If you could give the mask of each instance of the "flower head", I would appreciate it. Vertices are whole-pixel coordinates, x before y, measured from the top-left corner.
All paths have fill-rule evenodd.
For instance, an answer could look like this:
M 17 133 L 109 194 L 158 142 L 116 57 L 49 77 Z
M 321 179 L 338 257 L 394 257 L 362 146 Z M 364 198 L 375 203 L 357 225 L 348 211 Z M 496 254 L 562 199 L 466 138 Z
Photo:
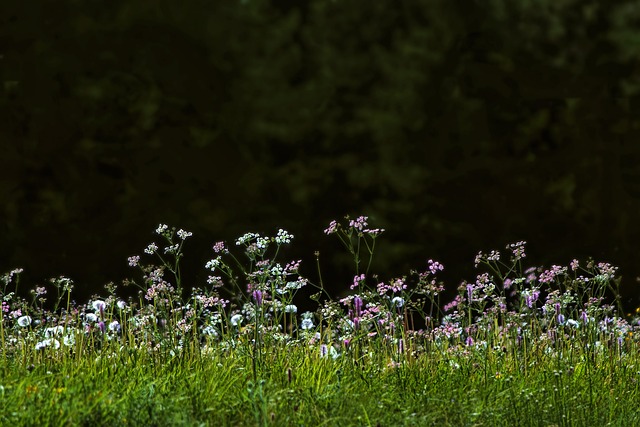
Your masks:
M 19 317 L 17 321 L 19 326 L 23 327 L 27 327 L 31 324 L 32 320 L 32 319 L 30 316 L 27 315 Z

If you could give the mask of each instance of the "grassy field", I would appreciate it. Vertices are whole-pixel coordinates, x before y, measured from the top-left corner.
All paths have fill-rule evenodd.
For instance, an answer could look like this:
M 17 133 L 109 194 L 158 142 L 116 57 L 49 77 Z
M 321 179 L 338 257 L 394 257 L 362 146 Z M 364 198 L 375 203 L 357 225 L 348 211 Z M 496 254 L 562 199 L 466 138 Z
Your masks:
M 71 301 L 73 282 L 63 276 L 32 290 L 30 300 L 18 296 L 20 269 L 2 276 L 0 425 L 138 425 L 447 426 L 640 426 L 640 353 L 637 318 L 623 314 L 617 303 L 616 268 L 606 263 L 574 260 L 567 266 L 525 268 L 525 242 L 510 244 L 501 252 L 479 253 L 475 261 L 479 271 L 473 281 L 460 283 L 457 298 L 442 305 L 439 299 L 445 285 L 436 279 L 443 265 L 428 259 L 424 271 L 380 282 L 369 271 L 377 237 L 385 230 L 369 228 L 364 216 L 342 223 L 332 222 L 324 233 L 338 237 L 354 260 L 356 274 L 348 285 L 351 295 L 340 300 L 330 299 L 321 283 L 313 284 L 298 275 L 299 261 L 280 263 L 278 249 L 294 238 L 281 229 L 273 238 L 247 233 L 230 246 L 216 242 L 212 259 L 204 266 L 212 273 L 206 286 L 185 291 L 181 285 L 179 264 L 190 233 L 160 225 L 156 231 L 163 244 L 149 244 L 143 257 L 156 260 L 153 264 L 142 263 L 138 256 L 128 258 L 131 266 L 140 270 L 141 279 L 123 283 L 140 288 L 138 299 L 121 300 L 114 285 L 82 306 Z M 303 286 L 316 286 L 317 311 L 298 313 L 295 294 Z

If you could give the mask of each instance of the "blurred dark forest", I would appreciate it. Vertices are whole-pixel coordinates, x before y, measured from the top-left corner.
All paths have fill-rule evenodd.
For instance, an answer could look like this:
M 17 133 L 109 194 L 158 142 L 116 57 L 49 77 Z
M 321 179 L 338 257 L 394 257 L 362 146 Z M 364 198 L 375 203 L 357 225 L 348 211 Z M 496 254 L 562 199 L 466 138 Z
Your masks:
M 309 280 L 317 281 L 314 252 L 319 249 L 325 282 L 337 292 L 346 289 L 354 274 L 350 259 L 336 240 L 322 234 L 331 219 L 368 214 L 372 226 L 388 229 L 379 240 L 373 270 L 387 279 L 424 268 L 429 257 L 444 263 L 446 284 L 453 290 L 462 279 L 474 279 L 473 257 L 480 250 L 500 249 L 509 243 L 526 239 L 530 265 L 568 264 L 574 257 L 609 262 L 620 267 L 626 307 L 637 306 L 640 252 L 640 4 L 634 0 L 607 2 L 576 0 L 379 0 L 109 1 L 59 0 L 55 2 L 2 1 L 0 8 L 0 272 L 23 266 L 23 283 L 29 288 L 59 274 L 75 279 L 77 300 L 102 291 L 105 283 L 137 275 L 127 264 L 127 256 L 138 254 L 155 238 L 153 231 L 160 222 L 194 232 L 185 249 L 186 283 L 204 286 L 212 245 L 219 240 L 231 241 L 248 231 L 272 234 L 281 226 L 297 236 L 285 257 L 302 260 Z

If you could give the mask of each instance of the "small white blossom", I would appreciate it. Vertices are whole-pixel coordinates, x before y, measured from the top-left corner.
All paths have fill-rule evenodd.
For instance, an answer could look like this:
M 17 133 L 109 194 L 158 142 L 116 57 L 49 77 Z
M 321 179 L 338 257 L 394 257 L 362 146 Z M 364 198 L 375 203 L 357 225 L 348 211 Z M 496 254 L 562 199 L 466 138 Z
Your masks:
M 246 233 L 246 234 L 236 240 L 236 245 L 240 245 L 245 244 L 255 238 L 259 237 L 259 235 L 255 233 Z
M 292 304 L 290 305 L 286 305 L 284 309 L 284 312 L 287 313 L 297 313 L 297 306 Z
M 17 321 L 19 326 L 24 327 L 26 327 L 30 325 L 32 321 L 32 318 L 29 316 L 20 316 Z
M 208 325 L 202 329 L 202 333 L 209 336 L 216 337 L 218 336 L 218 332 L 217 331 L 213 326 L 209 325 Z
M 148 245 L 148 247 L 143 251 L 147 254 L 151 254 L 150 255 L 154 253 L 158 250 L 158 246 L 154 243 L 152 243 Z
M 279 229 L 277 235 L 275 239 L 275 241 L 278 245 L 286 243 L 286 244 L 290 243 L 294 236 L 286 231 L 282 229 Z
M 57 335 L 61 335 L 64 331 L 64 327 L 60 325 L 53 327 L 49 327 L 45 329 L 45 337 L 47 338 L 51 338 Z
M 179 244 L 173 244 L 175 245 L 171 245 L 164 248 L 164 252 L 165 254 L 170 253 L 175 253 L 177 252 L 179 248 Z
M 74 345 L 75 343 L 75 336 L 73 335 L 65 335 L 63 339 L 63 342 L 65 346 L 70 347 Z
M 269 239 L 265 237 L 260 237 L 257 239 L 256 246 L 259 249 L 265 249 L 267 248 L 269 243 Z
M 94 311 L 99 312 L 104 311 L 106 307 L 106 303 L 102 300 L 96 300 L 92 302 L 92 306 L 94 310 Z
M 85 316 L 85 320 L 88 322 L 93 323 L 97 321 L 98 320 L 97 316 L 93 313 L 86 313 Z
M 60 347 L 60 342 L 56 339 L 50 338 L 39 342 L 35 344 L 35 349 L 38 350 L 44 349 L 46 347 L 50 346 L 54 348 L 55 349 L 59 349 Z
M 242 323 L 243 319 L 243 316 L 240 314 L 236 314 L 231 317 L 230 320 L 231 325 L 236 326 L 237 326 Z
M 168 230 L 168 226 L 165 224 L 161 224 L 157 227 L 156 232 L 156 233 L 160 235 L 164 233 L 164 232 Z
M 184 240 L 187 238 L 192 236 L 192 232 L 188 232 L 182 229 L 181 229 L 177 231 L 177 234 L 180 239 Z
M 219 255 L 218 257 L 207 262 L 205 266 L 206 268 L 212 270 L 210 271 L 215 271 L 216 268 L 218 268 L 221 262 L 220 259 Z
M 309 318 L 304 318 L 306 319 L 303 319 L 300 325 L 301 329 L 306 330 L 312 329 L 314 326 L 313 320 Z
M 403 306 L 405 302 L 405 300 L 401 297 L 397 296 L 393 298 L 392 297 L 391 303 L 392 301 L 392 305 L 399 308 Z
M 110 322 L 108 326 L 108 329 L 112 332 L 118 333 L 121 329 L 121 326 L 118 321 L 114 320 L 115 321 Z
M 120 310 L 124 310 L 126 307 L 126 302 L 122 300 L 118 300 L 116 304 L 117 306 Z

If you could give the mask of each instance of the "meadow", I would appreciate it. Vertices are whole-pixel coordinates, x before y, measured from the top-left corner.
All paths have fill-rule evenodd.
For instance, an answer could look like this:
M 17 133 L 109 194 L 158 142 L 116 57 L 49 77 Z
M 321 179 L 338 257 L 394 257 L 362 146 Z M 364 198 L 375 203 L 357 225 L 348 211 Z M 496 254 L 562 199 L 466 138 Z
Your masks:
M 638 313 L 625 313 L 619 303 L 617 268 L 607 263 L 573 259 L 567 266 L 528 266 L 525 242 L 510 243 L 502 251 L 479 252 L 475 259 L 478 276 L 456 286 L 456 298 L 441 301 L 446 286 L 437 278 L 444 265 L 427 259 L 422 270 L 383 281 L 370 271 L 376 242 L 385 230 L 369 228 L 366 216 L 330 223 L 324 234 L 340 240 L 354 262 L 355 276 L 345 284 L 349 295 L 338 300 L 326 292 L 318 264 L 318 284 L 299 275 L 300 260 L 279 260 L 281 246 L 291 244 L 293 236 L 282 229 L 270 237 L 248 232 L 230 244 L 221 241 L 212 246 L 211 258 L 205 265 L 209 275 L 206 285 L 195 287 L 181 283 L 180 261 L 191 233 L 162 224 L 155 230 L 160 243 L 150 243 L 141 255 L 127 258 L 139 279 L 123 281 L 122 286 L 137 288 L 137 297 L 121 298 L 118 285 L 108 284 L 103 293 L 82 304 L 72 300 L 73 281 L 65 277 L 54 278 L 45 286 L 37 286 L 22 298 L 19 268 L 1 276 L 2 315 L 0 319 L 0 425 L 312 426 L 640 426 L 640 347 Z M 316 310 L 301 312 L 298 291 L 304 287 L 316 287 L 310 298 Z

